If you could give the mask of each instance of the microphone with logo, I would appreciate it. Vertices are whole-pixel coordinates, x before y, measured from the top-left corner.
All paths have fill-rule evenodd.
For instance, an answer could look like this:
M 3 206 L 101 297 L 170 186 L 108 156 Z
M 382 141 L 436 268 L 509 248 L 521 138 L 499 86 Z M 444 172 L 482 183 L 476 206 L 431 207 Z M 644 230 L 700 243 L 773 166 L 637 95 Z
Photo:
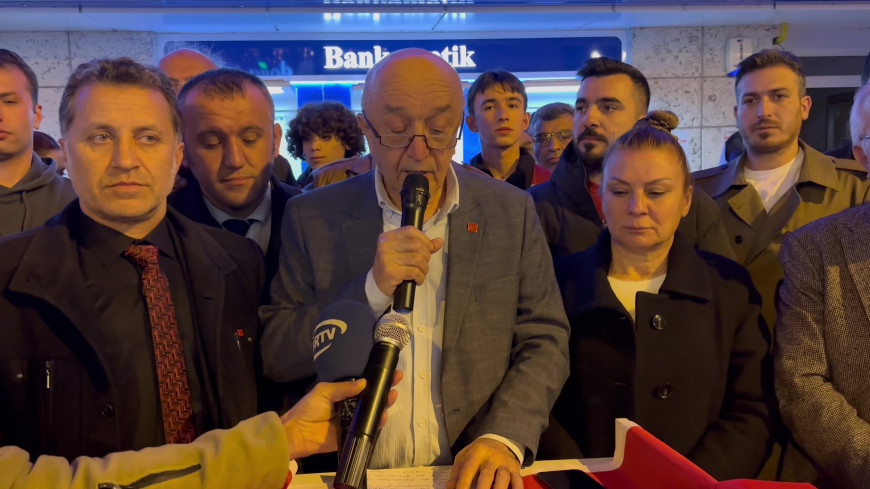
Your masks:
M 344 300 L 329 305 L 322 312 L 313 333 L 313 346 L 315 369 L 319 382 L 337 382 L 355 380 L 363 376 L 367 361 L 374 344 L 373 332 L 375 319 L 370 307 L 359 302 Z M 334 403 L 339 422 L 337 446 L 341 447 L 347 438 L 352 419 L 357 406 L 358 396 Z
M 402 210 L 401 227 L 411 225 L 421 230 L 423 225 L 424 216 L 429 198 L 429 183 L 425 176 L 418 174 L 410 174 L 405 178 L 401 192 Z M 411 279 L 403 282 L 394 290 L 393 310 L 402 313 L 409 313 L 413 308 L 416 284 Z
M 411 332 L 410 321 L 406 315 L 395 312 L 389 312 L 380 318 L 375 329 L 375 343 L 365 368 L 366 386 L 362 393 L 352 420 L 349 434 L 342 448 L 333 487 L 337 489 L 361 489 L 364 485 L 365 472 L 375 445 L 380 421 L 384 411 L 400 352 L 410 342 Z

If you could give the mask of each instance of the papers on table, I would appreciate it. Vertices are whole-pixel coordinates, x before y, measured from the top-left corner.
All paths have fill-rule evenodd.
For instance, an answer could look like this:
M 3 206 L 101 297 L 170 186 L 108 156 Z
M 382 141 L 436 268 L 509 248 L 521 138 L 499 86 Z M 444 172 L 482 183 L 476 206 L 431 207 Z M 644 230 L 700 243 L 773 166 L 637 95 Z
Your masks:
M 367 483 L 369 488 L 386 489 L 444 489 L 452 466 L 437 466 L 435 467 L 421 467 L 397 469 L 367 470 Z

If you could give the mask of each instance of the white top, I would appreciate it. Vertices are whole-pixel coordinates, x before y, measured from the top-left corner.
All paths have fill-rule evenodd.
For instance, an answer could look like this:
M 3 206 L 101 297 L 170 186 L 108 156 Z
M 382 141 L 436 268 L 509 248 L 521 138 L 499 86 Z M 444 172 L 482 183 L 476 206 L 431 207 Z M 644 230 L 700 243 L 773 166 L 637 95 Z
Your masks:
M 269 242 L 271 234 L 271 192 L 271 183 L 266 187 L 266 191 L 262 201 L 248 216 L 243 219 L 249 221 L 251 224 L 245 236 L 246 237 L 255 241 L 260 247 L 264 254 L 267 252 Z M 214 219 L 222 225 L 227 220 L 236 218 L 222 211 L 213 205 L 203 194 L 203 199 L 208 210 Z
M 447 433 L 441 389 L 441 365 L 446 297 L 448 255 L 448 216 L 459 207 L 459 184 L 451 164 L 445 180 L 445 201 L 441 208 L 423 224 L 422 232 L 430 239 L 443 238 L 444 246 L 431 256 L 425 282 L 416 288 L 414 307 L 409 317 L 413 326 L 410 344 L 400 352 L 397 368 L 403 371 L 404 379 L 394 388 L 398 394 L 397 402 L 388 410 L 388 422 L 381 431 L 378 442 L 372 454 L 369 468 L 374 469 L 453 464 Z M 377 166 L 374 177 L 378 202 L 382 210 L 384 232 L 397 229 L 401 224 L 401 210 L 395 207 L 389 198 Z M 365 290 L 369 304 L 376 316 L 380 316 L 394 299 L 381 293 L 370 269 L 366 278 Z M 505 444 L 522 463 L 524 451 L 512 440 L 493 434 L 485 434 L 480 437 L 494 439 Z
M 757 171 L 744 167 L 744 177 L 747 182 L 753 186 L 758 193 L 767 212 L 769 212 L 774 206 L 795 184 L 799 177 L 803 161 L 804 153 L 800 147 L 798 153 L 794 159 L 782 166 L 771 170 Z
M 619 279 L 608 276 L 608 280 L 613 291 L 617 298 L 629 313 L 633 321 L 636 319 L 636 296 L 638 292 L 645 292 L 654 294 L 658 293 L 666 277 L 666 273 L 647 280 L 636 281 Z

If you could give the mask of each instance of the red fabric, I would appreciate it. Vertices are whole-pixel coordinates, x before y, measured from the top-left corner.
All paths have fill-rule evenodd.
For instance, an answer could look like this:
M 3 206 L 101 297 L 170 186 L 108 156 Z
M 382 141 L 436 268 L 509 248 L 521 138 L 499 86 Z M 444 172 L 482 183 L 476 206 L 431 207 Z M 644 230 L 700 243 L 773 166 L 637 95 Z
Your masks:
M 194 439 L 191 399 L 187 370 L 167 277 L 159 267 L 157 247 L 152 245 L 137 245 L 133 244 L 125 250 L 125 254 L 137 263 L 142 270 L 142 292 L 146 300 L 151 327 L 165 439 L 167 443 L 188 443 Z
M 746 480 L 741 479 L 739 480 L 735 480 L 720 482 L 716 484 L 715 488 L 718 489 L 814 489 L 815 486 L 807 483 L 797 483 L 775 482 L 764 481 Z
M 644 430 L 634 426 L 626 434 L 624 458 L 621 466 L 615 470 L 595 474 L 607 489 L 631 489 L 643 487 L 645 489 L 713 489 L 718 482 L 684 457 Z
M 533 171 L 531 186 L 534 186 L 545 182 L 550 180 L 551 176 L 551 171 L 539 165 L 535 164 Z
M 746 480 L 737 480 L 718 482 L 697 466 L 640 427 L 631 427 L 626 434 L 624 456 L 622 465 L 614 470 L 594 474 L 607 489 L 634 489 L 638 488 L 651 489 L 813 489 L 812 484 L 773 482 Z
M 603 212 L 602 202 L 602 198 L 600 194 L 600 185 L 591 181 L 587 181 L 587 186 L 595 206 L 598 214 L 602 221 L 605 222 L 605 218 Z

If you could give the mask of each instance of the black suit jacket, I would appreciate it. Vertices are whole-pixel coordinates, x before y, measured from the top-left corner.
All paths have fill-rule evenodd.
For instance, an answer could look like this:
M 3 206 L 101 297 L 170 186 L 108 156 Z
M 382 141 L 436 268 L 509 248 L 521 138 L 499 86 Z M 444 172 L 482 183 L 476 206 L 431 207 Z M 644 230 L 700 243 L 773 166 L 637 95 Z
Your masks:
M 46 454 L 68 457 L 103 456 L 111 452 L 144 448 L 122 445 L 118 399 L 125 395 L 125 386 L 115 382 L 102 355 L 107 343 L 98 325 L 78 262 L 77 244 L 71 230 L 80 216 L 77 199 L 42 227 L 0 241 L 0 355 L 0 445 L 16 445 L 28 451 L 33 458 Z M 256 413 L 256 389 L 254 370 L 255 339 L 259 333 L 257 311 L 264 275 L 261 253 L 254 242 L 196 224 L 170 209 L 166 216 L 177 233 L 186 264 L 187 286 L 202 355 L 207 363 L 214 399 L 202 399 L 217 428 L 229 428 Z
M 301 193 L 299 189 L 280 182 L 274 174 L 269 178 L 272 188 L 271 231 L 265 259 L 265 279 L 262 296 L 258 299 L 264 304 L 269 302 L 269 285 L 278 269 L 281 244 L 281 229 L 286 203 L 290 198 Z M 256 360 L 259 386 L 258 391 L 260 412 L 274 410 L 279 412 L 290 407 L 303 397 L 308 388 L 314 381 L 314 377 L 307 377 L 294 382 L 277 383 L 264 378 L 261 374 L 261 359 Z M 201 188 L 196 180 L 190 177 L 186 186 L 174 191 L 168 198 L 168 204 L 193 221 L 223 230 L 223 228 L 211 214 L 204 201 Z M 256 341 L 259 345 L 259 336 Z
M 281 244 L 281 224 L 287 200 L 301 192 L 301 190 L 279 181 L 276 176 L 272 174 L 270 181 L 272 188 L 272 215 L 270 239 L 265 257 L 266 269 L 266 280 L 268 285 L 278 268 L 278 261 Z M 169 205 L 191 220 L 206 225 L 222 229 L 221 225 L 213 217 L 205 204 L 200 186 L 195 179 L 190 178 L 185 186 L 173 192 L 168 199 Z M 264 291 L 268 294 L 268 286 Z

